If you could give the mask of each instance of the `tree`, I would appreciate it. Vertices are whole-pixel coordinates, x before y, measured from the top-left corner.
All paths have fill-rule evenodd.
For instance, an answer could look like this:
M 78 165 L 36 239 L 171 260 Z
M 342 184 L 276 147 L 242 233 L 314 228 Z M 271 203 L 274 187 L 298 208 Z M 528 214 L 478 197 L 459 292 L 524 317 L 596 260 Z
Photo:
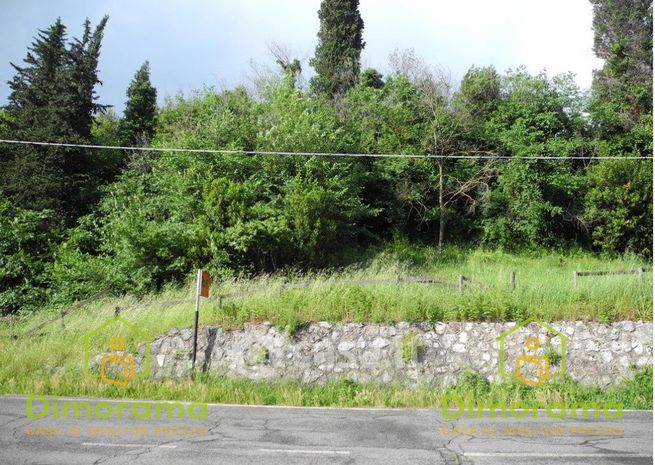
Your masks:
M 429 133 L 425 143 L 429 154 L 441 157 L 456 154 L 459 150 L 459 141 L 461 137 L 461 124 L 454 116 L 448 101 L 449 87 L 442 82 L 438 83 L 435 79 L 430 86 L 425 82 L 422 89 L 423 101 L 430 116 Z M 437 207 L 433 211 L 430 216 L 436 216 L 439 222 L 437 245 L 441 251 L 445 240 L 448 200 L 447 176 L 446 172 L 454 161 L 443 158 L 438 158 L 436 164 L 438 169 L 436 178 L 438 199 Z
M 362 37 L 364 24 L 359 11 L 359 0 L 323 0 L 319 10 L 320 28 L 318 34 L 318 44 L 315 51 L 315 56 L 309 61 L 318 74 L 311 79 L 310 84 L 314 92 L 336 98 L 345 95 L 347 91 L 356 85 L 359 77 L 361 52 L 365 45 Z
M 440 250 L 444 247 L 446 236 L 446 226 L 451 218 L 475 213 L 477 206 L 481 200 L 481 194 L 485 192 L 492 177 L 494 164 L 493 159 L 482 160 L 474 159 L 448 159 L 443 157 L 451 155 L 465 156 L 467 154 L 477 155 L 477 150 L 464 151 L 464 127 L 454 108 L 448 94 L 424 94 L 424 101 L 429 111 L 430 119 L 428 127 L 429 132 L 424 143 L 430 154 L 440 157 L 436 161 L 437 172 L 430 176 L 430 184 L 436 185 L 437 205 L 427 210 L 426 219 L 438 219 L 437 245 Z M 448 88 L 442 88 L 446 93 Z
M 628 251 L 647 257 L 652 257 L 653 202 L 652 197 L 652 164 L 646 161 L 631 161 L 616 159 L 593 164 L 587 172 L 589 189 L 585 197 L 585 217 L 593 231 L 592 235 L 594 244 L 604 252 L 610 254 Z
M 90 140 L 91 130 L 95 115 L 103 112 L 108 106 L 95 103 L 98 97 L 95 93 L 95 85 L 102 84 L 98 77 L 98 66 L 101 44 L 108 18 L 106 15 L 92 32 L 90 20 L 85 19 L 82 39 L 74 39 L 70 46 L 69 53 L 70 58 L 68 84 L 70 90 L 66 95 L 70 101 L 69 105 L 70 123 L 75 133 L 86 140 Z
M 92 33 L 88 19 L 85 23 L 82 40 L 75 40 L 68 48 L 66 42 L 66 28 L 59 19 L 48 29 L 40 31 L 28 50 L 23 67 L 12 64 L 17 73 L 9 83 L 11 91 L 6 109 L 6 133 L 17 140 L 80 143 L 90 143 L 93 116 L 104 107 L 95 103 L 94 87 L 98 84 L 97 69 L 102 34 L 107 21 L 105 16 Z M 67 216 L 72 221 L 95 202 L 97 194 L 92 156 L 83 149 L 50 147 L 20 146 L 7 150 L 0 162 L 0 189 L 18 207 L 33 209 L 52 209 Z
M 57 141 L 57 139 L 67 139 L 74 134 L 67 124 L 65 96 L 67 92 L 66 74 L 67 52 L 65 45 L 66 27 L 58 20 L 46 30 L 41 30 L 29 49 L 25 60 L 26 66 L 22 67 L 10 63 L 17 73 L 9 83 L 11 92 L 6 110 L 7 117 L 5 131 L 15 139 Z M 18 206 L 37 209 L 52 208 L 60 208 L 63 195 L 63 186 L 59 183 L 63 176 L 63 160 L 67 149 L 40 148 L 27 146 L 19 146 L 7 150 L 2 159 L 1 190 Z
M 444 158 L 451 155 L 465 155 L 479 150 L 464 145 L 466 128 L 459 114 L 452 94 L 450 82 L 446 74 L 429 66 L 411 50 L 393 52 L 390 59 L 395 74 L 411 82 L 416 91 L 423 122 L 423 135 L 420 145 L 421 152 L 438 157 L 435 161 L 423 160 L 416 164 L 422 166 L 424 178 L 415 183 L 414 189 L 403 189 L 408 193 L 418 187 L 421 222 L 428 223 L 436 220 L 438 227 L 436 241 L 439 248 L 443 248 L 446 239 L 447 225 L 454 223 L 453 219 L 458 219 L 463 227 L 469 230 L 468 220 L 462 221 L 463 217 L 469 217 L 476 212 L 477 206 L 491 176 L 492 161 L 469 159 L 456 160 Z
M 296 88 L 302 71 L 302 66 L 300 60 L 296 58 L 292 58 L 292 53 L 288 46 L 275 42 L 274 42 L 269 45 L 269 51 L 276 63 L 280 67 L 282 74 L 282 79 L 285 86 L 292 89 Z
M 136 73 L 127 90 L 127 100 L 123 118 L 120 124 L 121 142 L 126 145 L 146 145 L 153 137 L 155 130 L 157 114 L 157 93 L 156 88 L 152 86 L 150 79 L 150 67 L 147 60 Z
M 652 156 L 653 125 L 652 108 L 653 91 L 652 34 L 652 0 L 592 0 L 594 15 L 594 50 L 597 56 L 605 60 L 603 68 L 595 72 L 591 106 L 593 146 L 596 155 L 612 157 L 635 156 Z M 584 199 L 585 209 L 584 218 L 588 223 L 594 243 L 607 253 L 619 253 L 629 250 L 647 256 L 652 256 L 652 161 L 605 160 L 595 163 L 588 171 L 588 190 Z
M 583 100 L 571 74 L 550 78 L 544 74 L 531 76 L 522 68 L 504 77 L 501 92 L 503 98 L 485 125 L 486 137 L 495 144 L 499 155 L 509 156 L 534 157 L 536 160 L 504 160 L 498 170 L 497 179 L 486 196 L 484 225 L 484 238 L 488 243 L 506 248 L 549 246 L 581 235 L 586 238 L 587 232 L 582 220 L 580 191 L 584 185 L 584 172 L 580 163 L 564 158 L 575 155 L 586 155 L 588 148 L 583 133 L 585 122 Z M 543 156 L 559 156 L 563 160 L 538 160 Z
M 391 153 L 414 154 L 420 153 L 425 120 L 416 89 L 404 76 L 389 76 L 379 89 L 376 82 L 381 76 L 372 68 L 360 74 L 360 82 L 342 101 L 344 111 L 341 120 L 345 132 L 341 139 L 347 141 L 346 150 L 356 153 Z M 416 187 L 419 179 L 423 179 L 424 173 L 415 159 L 383 159 L 359 158 L 357 164 L 361 170 L 362 200 L 380 213 L 365 219 L 369 231 L 377 238 L 388 238 L 402 234 L 410 234 L 415 231 L 421 211 L 420 193 Z
M 113 109 L 109 109 L 96 116 L 91 131 L 91 138 L 94 144 L 108 146 L 117 146 L 121 145 L 120 131 L 120 123 L 121 119 Z M 104 185 L 112 182 L 125 166 L 125 156 L 122 150 L 109 150 L 107 149 L 94 152 L 94 175 L 100 184 Z
M 595 73 L 593 86 L 596 102 L 612 103 L 615 111 L 621 115 L 605 131 L 621 132 L 628 130 L 638 122 L 640 115 L 652 112 L 652 65 L 652 51 L 653 39 L 652 0 L 590 0 L 593 6 L 594 50 L 597 56 L 605 61 L 603 68 Z
M 384 86 L 384 82 L 382 74 L 373 68 L 366 68 L 361 74 L 359 80 L 359 84 L 364 87 L 368 87 L 376 89 L 382 89 Z
M 454 104 L 464 127 L 464 131 L 469 144 L 478 149 L 486 148 L 488 144 L 484 134 L 484 127 L 486 122 L 497 108 L 501 98 L 501 79 L 493 66 L 480 68 L 471 67 L 463 77 L 458 91 L 454 99 Z
M 592 89 L 593 93 L 590 109 L 593 125 L 593 133 L 597 154 L 607 156 L 620 156 L 626 154 L 648 156 L 652 155 L 652 71 L 652 2 L 647 0 L 591 0 L 594 7 L 594 50 L 598 57 L 605 60 L 603 68 L 595 72 Z

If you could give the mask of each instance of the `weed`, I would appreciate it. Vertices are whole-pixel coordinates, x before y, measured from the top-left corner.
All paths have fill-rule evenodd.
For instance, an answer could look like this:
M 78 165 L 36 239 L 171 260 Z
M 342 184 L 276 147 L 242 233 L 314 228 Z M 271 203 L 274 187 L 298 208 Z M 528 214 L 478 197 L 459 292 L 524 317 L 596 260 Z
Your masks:
M 252 362 L 255 365 L 259 365 L 263 364 L 267 362 L 269 358 L 269 349 L 263 346 L 259 346 L 255 351 L 253 355 Z
M 423 342 L 416 332 L 417 331 L 412 330 L 408 330 L 402 337 L 400 341 L 400 345 L 402 354 L 402 358 L 405 363 L 407 363 L 413 360 L 416 360 L 420 353 L 424 348 Z
M 545 356 L 546 356 L 551 366 L 557 366 L 559 365 L 562 358 L 560 351 L 559 351 L 552 347 L 548 347 L 545 352 Z

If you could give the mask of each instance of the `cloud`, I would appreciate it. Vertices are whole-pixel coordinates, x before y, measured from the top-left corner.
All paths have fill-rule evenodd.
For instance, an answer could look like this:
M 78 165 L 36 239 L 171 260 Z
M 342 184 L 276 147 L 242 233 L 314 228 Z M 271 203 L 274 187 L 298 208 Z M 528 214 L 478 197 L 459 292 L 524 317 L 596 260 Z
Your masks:
M 14 74 L 7 61 L 20 62 L 38 28 L 45 28 L 60 15 L 72 35 L 79 35 L 81 23 L 86 16 L 97 22 L 104 13 L 110 15 L 101 57 L 100 74 L 104 84 L 100 91 L 101 101 L 113 104 L 122 109 L 127 86 L 134 73 L 146 58 L 151 61 L 153 81 L 161 97 L 210 85 L 230 87 L 244 81 L 250 70 L 250 61 L 271 62 L 266 46 L 273 41 L 289 45 L 302 59 L 313 55 L 319 23 L 317 15 L 321 0 L 198 0 L 191 2 L 168 0 L 112 0 L 80 2 L 69 0 L 45 3 L 37 0 L 25 0 L 6 4 L 0 23 L 4 38 L 0 45 L 0 55 L 6 58 L 0 65 L 0 81 L 6 82 Z M 576 73 L 578 83 L 585 88 L 590 85 L 593 69 L 602 65 L 592 54 L 591 7 L 587 1 L 553 0 L 548 2 L 459 0 L 455 2 L 431 0 L 361 0 L 361 12 L 365 22 L 364 37 L 367 43 L 363 56 L 364 64 L 386 71 L 389 54 L 395 49 L 414 48 L 417 54 L 430 63 L 449 70 L 457 82 L 471 65 L 494 65 L 500 71 L 524 65 L 535 74 L 545 68 L 551 74 L 569 71 Z M 6 85 L 0 88 L 0 100 L 10 93 Z

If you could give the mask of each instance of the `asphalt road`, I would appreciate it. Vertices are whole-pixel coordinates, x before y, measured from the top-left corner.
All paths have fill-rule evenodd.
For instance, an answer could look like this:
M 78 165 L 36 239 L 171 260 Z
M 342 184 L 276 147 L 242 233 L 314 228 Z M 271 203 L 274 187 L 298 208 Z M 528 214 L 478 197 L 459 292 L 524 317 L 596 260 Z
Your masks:
M 195 464 L 431 464 L 526 464 L 535 465 L 558 464 L 653 464 L 653 411 L 625 411 L 621 420 L 593 420 L 551 419 L 540 413 L 538 418 L 519 420 L 511 418 L 444 419 L 439 409 L 352 409 L 209 405 L 207 419 L 136 419 L 131 416 L 131 406 L 124 403 L 123 419 L 65 419 L 49 417 L 38 419 L 27 419 L 25 397 L 0 396 L 0 464 L 104 464 Z M 93 409 L 100 400 L 87 400 Z M 110 401 L 114 409 L 119 410 L 115 401 Z

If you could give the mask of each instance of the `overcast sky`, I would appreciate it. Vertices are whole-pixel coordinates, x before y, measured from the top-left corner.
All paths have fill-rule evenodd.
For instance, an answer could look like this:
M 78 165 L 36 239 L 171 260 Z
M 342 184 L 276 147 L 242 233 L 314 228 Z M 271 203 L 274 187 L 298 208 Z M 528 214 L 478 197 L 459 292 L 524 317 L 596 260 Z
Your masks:
M 5 104 L 9 90 L 6 83 L 14 73 L 8 62 L 20 63 L 37 29 L 47 27 L 59 16 L 66 25 L 71 36 L 80 36 L 83 19 L 89 17 L 95 25 L 104 14 L 110 15 L 103 43 L 99 69 L 103 86 L 98 89 L 101 103 L 112 104 L 122 111 L 127 85 L 139 66 L 147 59 L 151 64 L 151 77 L 162 101 L 164 96 L 192 90 L 207 85 L 221 88 L 234 86 L 253 75 L 251 63 L 272 64 L 267 45 L 274 41 L 288 45 L 297 57 L 304 59 L 305 75 L 317 41 L 319 0 L 2 0 L 2 14 L 0 18 L 0 104 Z M 360 10 L 365 23 L 364 38 L 367 43 L 362 56 L 363 66 L 372 66 L 384 72 L 387 68 L 389 54 L 396 49 L 412 48 L 424 61 L 448 71 L 456 84 L 471 65 L 495 65 L 500 72 L 523 65 L 534 74 L 544 69 L 550 74 L 572 71 L 581 87 L 589 88 L 593 70 L 603 65 L 591 51 L 593 38 L 591 7 L 588 0 L 361 0 Z

